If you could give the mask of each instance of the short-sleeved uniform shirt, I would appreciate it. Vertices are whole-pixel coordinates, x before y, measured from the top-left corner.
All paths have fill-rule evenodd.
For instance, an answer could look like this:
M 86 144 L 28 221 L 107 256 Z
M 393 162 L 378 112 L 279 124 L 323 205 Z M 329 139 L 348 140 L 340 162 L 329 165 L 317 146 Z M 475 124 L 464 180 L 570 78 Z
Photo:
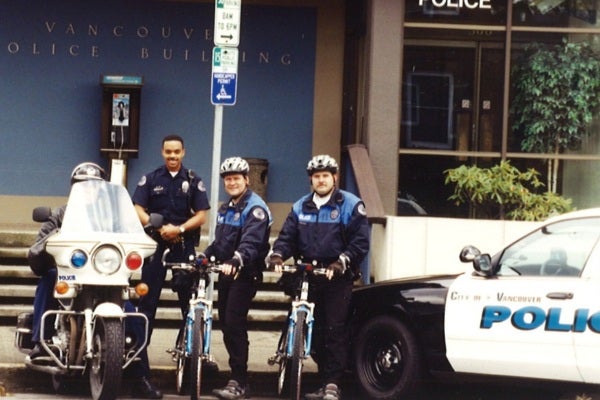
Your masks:
M 186 221 L 197 211 L 210 209 L 205 187 L 201 179 L 190 170 L 183 167 L 172 177 L 166 166 L 162 166 L 143 176 L 138 183 L 132 198 L 134 203 L 145 208 L 148 213 L 160 213 L 164 218 L 164 222 L 179 225 Z

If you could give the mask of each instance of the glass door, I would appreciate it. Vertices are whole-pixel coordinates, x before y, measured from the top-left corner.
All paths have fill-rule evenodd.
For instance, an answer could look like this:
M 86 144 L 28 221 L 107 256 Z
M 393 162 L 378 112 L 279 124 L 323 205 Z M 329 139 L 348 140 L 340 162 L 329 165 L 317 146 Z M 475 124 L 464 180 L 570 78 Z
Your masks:
M 433 216 L 463 217 L 468 215 L 468 210 L 458 208 L 448 200 L 452 189 L 444 185 L 444 170 L 468 163 L 489 163 L 500 156 L 502 137 L 504 50 L 501 43 L 474 41 L 464 42 L 416 42 L 408 41 L 404 49 L 402 118 L 399 165 L 399 197 L 414 200 Z M 484 157 L 472 158 L 474 152 Z

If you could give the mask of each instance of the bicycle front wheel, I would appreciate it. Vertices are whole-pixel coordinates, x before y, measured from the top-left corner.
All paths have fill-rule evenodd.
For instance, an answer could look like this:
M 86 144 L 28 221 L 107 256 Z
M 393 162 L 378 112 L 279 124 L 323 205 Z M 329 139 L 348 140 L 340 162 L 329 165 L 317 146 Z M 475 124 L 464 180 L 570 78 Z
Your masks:
M 279 362 L 279 372 L 278 379 L 277 392 L 278 396 L 282 396 L 287 389 L 287 385 L 289 384 L 289 373 L 287 351 L 288 337 L 288 333 L 286 329 L 282 334 L 280 338 L 277 353 L 280 357 Z
M 175 358 L 176 362 L 176 390 L 179 395 L 187 395 L 189 390 L 190 370 L 188 359 L 186 357 L 186 351 L 185 347 L 186 339 L 186 330 L 185 326 L 180 329 L 177 337 Z
M 192 400 L 199 400 L 200 398 L 202 375 L 202 356 L 204 340 L 204 310 L 200 309 L 196 309 L 194 312 L 195 320 L 193 326 L 192 348 L 192 352 L 190 360 L 190 392 Z
M 292 356 L 289 361 L 290 365 L 290 400 L 301 400 L 301 382 L 304 356 L 306 332 L 306 318 L 307 316 L 306 311 L 297 311 L 296 324 L 294 328 L 293 337 Z

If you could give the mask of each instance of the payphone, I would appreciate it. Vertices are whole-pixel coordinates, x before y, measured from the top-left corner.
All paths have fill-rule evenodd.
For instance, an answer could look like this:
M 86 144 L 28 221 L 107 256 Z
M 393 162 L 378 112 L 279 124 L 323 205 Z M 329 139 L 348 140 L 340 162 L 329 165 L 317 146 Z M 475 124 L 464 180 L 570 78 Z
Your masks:
M 102 103 L 101 144 L 100 152 L 110 159 L 110 178 L 112 182 L 119 183 L 126 185 L 126 170 L 128 158 L 137 158 L 139 149 L 139 132 L 140 110 L 141 90 L 143 83 L 142 77 L 138 76 L 114 75 L 101 75 L 101 82 L 103 96 Z

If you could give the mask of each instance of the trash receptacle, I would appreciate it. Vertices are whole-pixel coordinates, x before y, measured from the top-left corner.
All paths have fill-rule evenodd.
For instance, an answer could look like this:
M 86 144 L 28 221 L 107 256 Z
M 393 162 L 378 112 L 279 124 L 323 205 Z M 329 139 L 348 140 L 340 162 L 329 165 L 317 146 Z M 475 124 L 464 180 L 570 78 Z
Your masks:
M 248 162 L 249 166 L 249 176 L 250 188 L 256 193 L 263 198 L 263 200 L 267 201 L 268 166 L 269 165 L 268 160 L 259 158 L 243 158 Z

